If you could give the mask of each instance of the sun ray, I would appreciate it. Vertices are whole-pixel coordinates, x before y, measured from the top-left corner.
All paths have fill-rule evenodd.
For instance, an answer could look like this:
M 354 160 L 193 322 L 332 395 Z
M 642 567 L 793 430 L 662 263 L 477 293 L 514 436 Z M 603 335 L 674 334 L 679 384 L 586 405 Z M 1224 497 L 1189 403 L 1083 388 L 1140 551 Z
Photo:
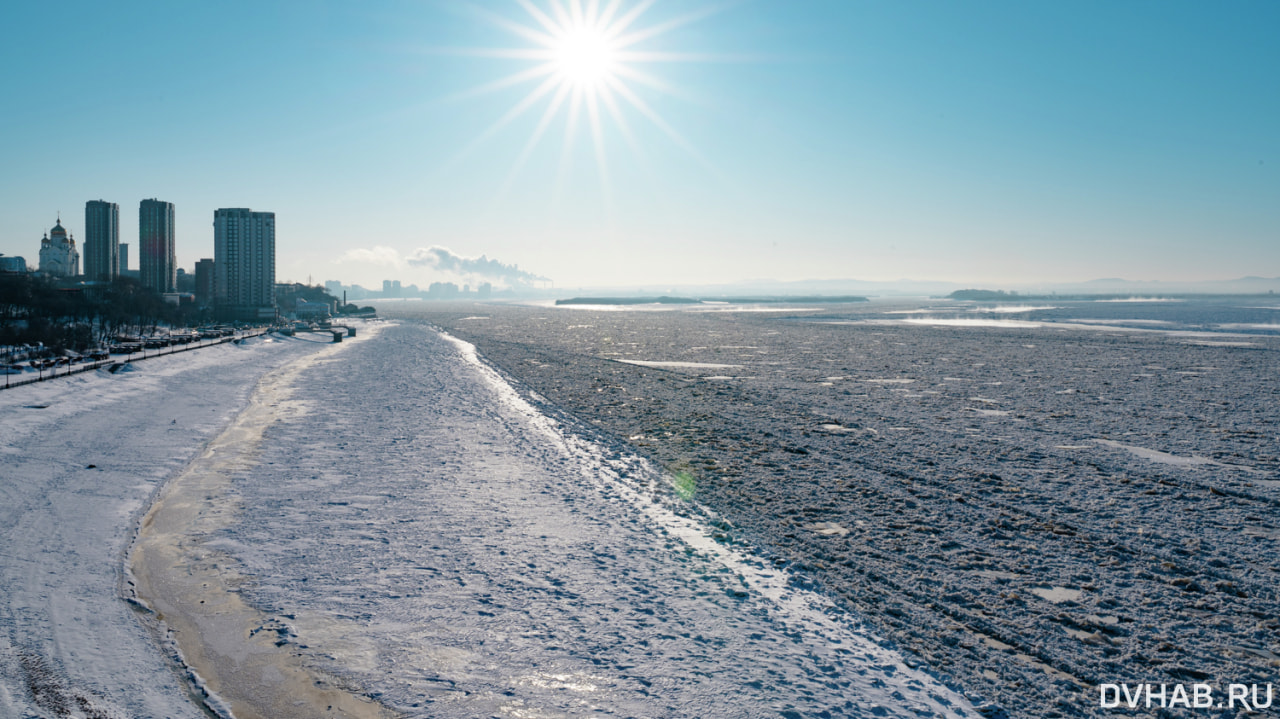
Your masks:
M 559 86 L 559 78 L 553 75 L 549 77 L 529 94 L 478 136 L 460 150 L 449 160 L 445 164 L 444 169 L 452 168 L 485 141 L 497 133 L 518 117 L 522 115 L 542 97 Z
M 701 153 L 645 102 L 623 83 L 615 78 L 610 77 L 607 80 L 614 90 L 626 100 L 638 111 L 652 122 L 674 142 L 688 153 L 705 168 L 717 175 L 720 174 Z
M 554 58 L 554 52 L 547 48 L 477 48 L 441 46 L 436 47 L 416 48 L 411 52 L 432 55 L 445 55 L 495 58 L 502 59 L 523 59 L 546 60 Z
M 621 0 L 610 0 L 609 4 L 603 10 L 593 24 L 594 27 L 601 28 L 605 28 L 609 26 L 621 4 Z
M 572 158 L 573 142 L 576 134 L 582 100 L 583 89 L 578 85 L 574 85 L 572 89 L 568 114 L 568 120 L 566 124 L 564 138 L 553 194 L 552 203 L 553 207 L 558 207 L 563 194 L 564 181 Z
M 557 80 L 554 76 L 549 78 L 532 91 L 520 102 L 493 124 L 481 137 L 486 137 L 497 131 L 529 109 L 539 99 L 557 86 Z
M 720 7 L 711 7 L 683 15 L 644 29 L 635 31 L 616 37 L 613 41 L 614 46 L 619 49 L 623 49 L 637 43 L 660 35 L 677 28 L 705 18 L 720 11 Z
M 534 132 L 520 153 L 498 191 L 495 202 L 505 197 L 516 177 L 540 142 L 571 90 L 571 85 L 561 85 L 550 103 L 544 112 Z
M 607 86 L 603 86 L 601 93 L 601 97 L 610 116 L 617 125 L 620 133 L 636 157 L 642 161 L 647 162 L 627 119 L 618 106 L 614 97 L 614 92 Z
M 617 235 L 617 228 L 614 222 L 614 214 L 615 204 L 612 180 L 610 175 L 599 108 L 601 92 L 592 92 L 587 98 L 588 117 L 590 122 L 601 195 L 603 202 L 603 215 L 609 235 Z
M 730 54 L 678 52 L 620 50 L 615 53 L 616 58 L 619 62 L 638 63 L 688 62 L 733 63 L 738 62 L 749 63 L 761 62 L 772 59 L 762 55 Z
M 520 5 L 550 34 L 546 36 L 553 44 L 554 37 L 560 30 L 560 26 L 551 18 L 529 0 L 515 0 Z
M 491 23 L 506 30 L 545 47 L 552 45 L 555 41 L 554 35 L 556 27 L 555 23 L 545 24 L 541 23 L 547 32 L 541 32 L 536 29 L 511 20 L 501 15 L 480 7 L 473 7 L 473 11 Z M 530 12 L 537 12 L 537 8 L 529 4 Z M 528 3 L 530 0 L 516 0 L 522 4 Z
M 671 95 L 678 95 L 683 94 L 673 86 L 650 73 L 619 63 L 614 69 L 615 74 L 625 77 L 655 89 Z
M 611 206 L 612 202 L 611 189 L 604 143 L 603 132 L 600 121 L 600 115 L 598 105 L 598 93 L 589 93 L 586 98 L 589 123 L 591 130 L 597 166 L 607 205 Z
M 641 0 L 625 14 L 608 27 L 603 27 L 599 30 L 603 35 L 611 40 L 620 34 L 654 4 L 655 0 Z
M 550 5 L 559 23 L 561 32 L 566 29 L 573 27 L 572 18 L 570 14 L 564 7 L 561 0 L 549 0 Z
M 444 102 L 454 102 L 481 96 L 551 74 L 557 72 L 557 65 L 553 62 L 548 62 L 507 76 L 483 85 L 446 97 Z
M 664 184 L 659 177 L 648 157 L 642 149 L 626 117 L 617 104 L 613 91 L 606 86 L 602 89 L 601 98 L 605 106 L 623 138 L 634 159 L 650 182 L 659 197 L 666 199 L 666 193 L 662 190 Z

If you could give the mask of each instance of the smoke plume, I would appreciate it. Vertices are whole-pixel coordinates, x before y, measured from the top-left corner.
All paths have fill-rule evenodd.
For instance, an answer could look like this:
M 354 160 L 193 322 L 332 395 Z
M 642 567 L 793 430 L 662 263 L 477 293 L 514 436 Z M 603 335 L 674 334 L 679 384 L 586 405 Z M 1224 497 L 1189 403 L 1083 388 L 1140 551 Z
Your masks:
M 463 275 L 470 275 L 499 281 L 509 284 L 524 284 L 541 281 L 548 281 L 548 279 L 519 269 L 518 265 L 508 265 L 494 259 L 490 259 L 483 255 L 477 258 L 468 258 L 456 254 L 447 248 L 439 246 L 432 246 L 428 248 L 419 248 L 405 257 L 409 265 L 420 267 L 426 266 L 440 271 Z

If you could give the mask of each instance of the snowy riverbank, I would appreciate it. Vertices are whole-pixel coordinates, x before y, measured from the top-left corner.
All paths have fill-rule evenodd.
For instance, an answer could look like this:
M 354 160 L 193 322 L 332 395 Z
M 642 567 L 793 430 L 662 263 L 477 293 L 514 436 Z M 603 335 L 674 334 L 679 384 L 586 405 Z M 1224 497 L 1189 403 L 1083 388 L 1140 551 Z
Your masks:
M 241 597 L 247 580 L 210 538 L 241 521 L 244 509 L 240 494 L 232 489 L 233 479 L 250 473 L 259 482 L 271 481 L 273 470 L 257 465 L 266 431 L 285 419 L 306 413 L 306 403 L 293 398 L 300 373 L 378 334 L 367 329 L 356 341 L 327 347 L 267 373 L 257 384 L 248 404 L 161 493 L 142 519 L 128 562 L 127 575 L 133 580 L 136 600 L 153 613 L 166 634 L 165 644 L 178 653 L 197 684 L 207 706 L 227 719 L 269 719 L 325 715 L 337 719 L 376 719 L 390 715 L 367 697 L 334 685 L 332 678 L 319 675 L 290 649 L 283 649 L 270 617 Z
M 0 645 L 0 716 L 164 717 L 201 719 L 207 716 L 187 699 L 187 687 L 124 600 L 123 558 L 137 520 L 163 482 L 176 473 L 243 407 L 255 383 L 265 372 L 328 346 L 328 336 L 294 338 L 265 337 L 147 361 L 115 374 L 99 371 L 0 392 L 0 467 Z

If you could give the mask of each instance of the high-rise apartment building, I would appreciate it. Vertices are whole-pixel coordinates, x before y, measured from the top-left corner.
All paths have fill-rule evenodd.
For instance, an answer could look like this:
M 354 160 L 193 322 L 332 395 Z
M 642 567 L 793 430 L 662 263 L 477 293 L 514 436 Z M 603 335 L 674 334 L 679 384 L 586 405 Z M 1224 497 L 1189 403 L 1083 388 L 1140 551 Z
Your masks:
M 129 270 L 129 245 L 126 243 L 120 243 L 118 247 L 119 268 L 120 274 L 126 274 Z
M 214 269 L 215 302 L 223 315 L 247 319 L 268 319 L 275 316 L 275 215 L 271 212 L 254 212 L 246 208 L 223 208 L 215 211 L 214 224 L 215 234 Z
M 119 204 L 98 200 L 86 202 L 85 211 L 84 273 L 88 280 L 112 280 L 120 274 L 119 253 Z
M 141 201 L 139 213 L 139 261 L 140 279 L 143 285 L 161 293 L 168 293 L 176 291 L 176 265 L 174 207 L 172 203 L 160 201 L 153 198 Z
M 198 306 L 206 307 L 213 304 L 215 293 L 215 261 L 211 259 L 199 259 L 195 265 L 195 298 Z

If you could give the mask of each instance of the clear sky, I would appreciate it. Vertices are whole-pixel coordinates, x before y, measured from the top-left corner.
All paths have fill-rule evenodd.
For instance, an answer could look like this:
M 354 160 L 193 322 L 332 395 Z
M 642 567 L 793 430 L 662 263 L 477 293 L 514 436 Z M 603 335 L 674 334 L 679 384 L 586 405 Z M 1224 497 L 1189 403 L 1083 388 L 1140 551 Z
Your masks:
M 37 261 L 39 240 L 61 210 L 64 225 L 82 240 L 85 200 L 101 198 L 121 204 L 121 240 L 136 247 L 138 201 L 151 196 L 176 203 L 179 266 L 213 255 L 212 216 L 220 206 L 277 212 L 277 279 L 376 283 L 466 280 L 421 260 L 434 245 L 466 258 L 486 256 L 569 287 L 729 282 L 750 279 L 933 279 L 990 284 L 1111 278 L 1183 280 L 1280 275 L 1280 3 L 1270 1 L 941 2 L 781 0 L 581 0 L 581 20 L 571 0 L 519 0 L 429 0 L 178 3 L 174 2 L 10 2 L 0 30 L 0 252 Z M 594 30 L 607 10 L 611 34 Z

